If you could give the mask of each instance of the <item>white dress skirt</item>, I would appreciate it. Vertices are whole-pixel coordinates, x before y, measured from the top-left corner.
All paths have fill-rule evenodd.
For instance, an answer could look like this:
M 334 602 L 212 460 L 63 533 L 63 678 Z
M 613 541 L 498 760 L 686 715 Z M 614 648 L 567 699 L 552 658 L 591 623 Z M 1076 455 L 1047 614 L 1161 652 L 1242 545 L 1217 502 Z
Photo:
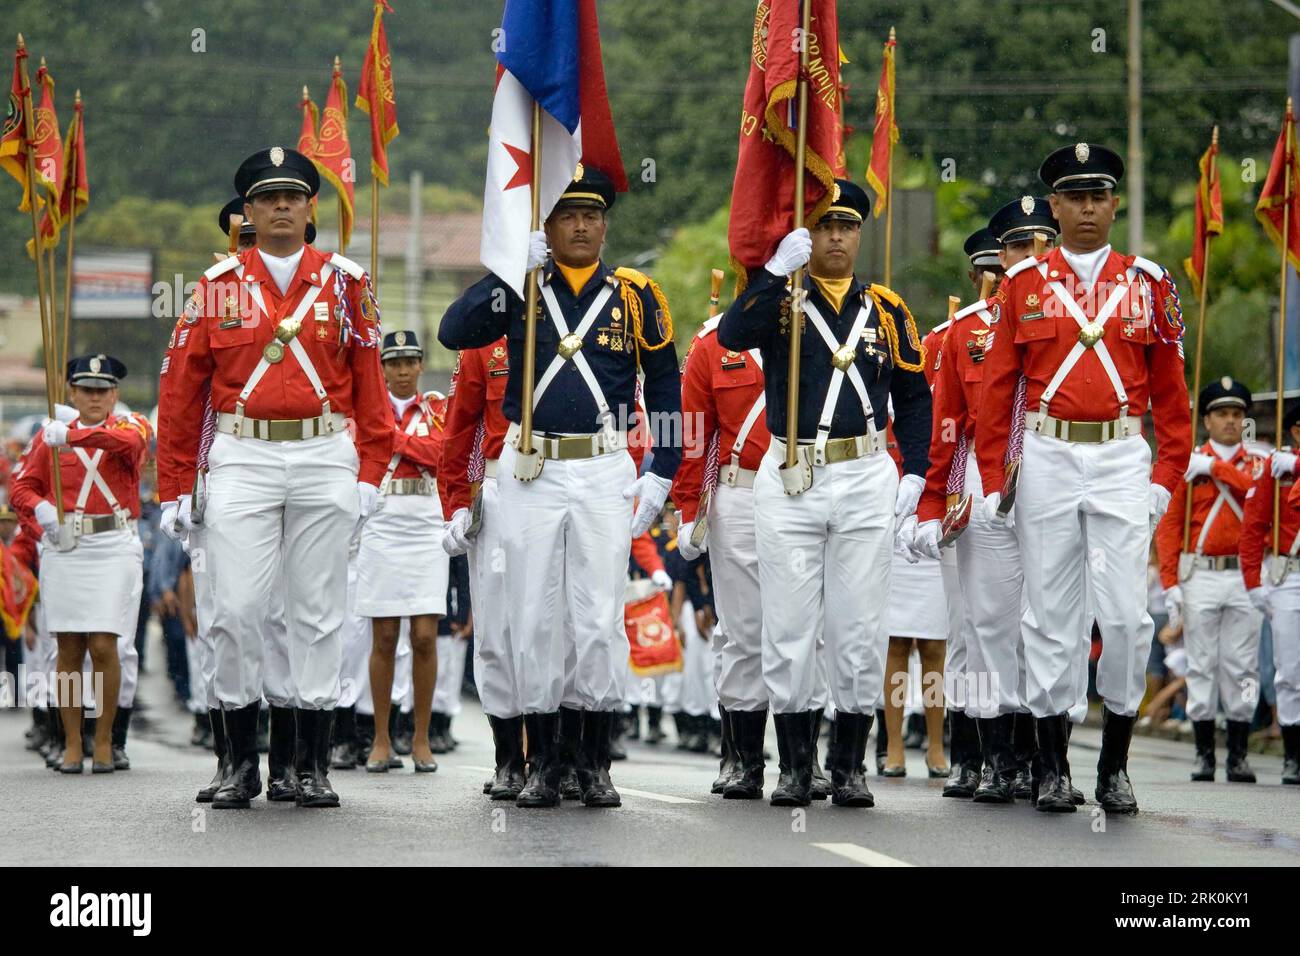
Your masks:
M 366 520 L 361 531 L 355 614 L 369 618 L 405 617 L 426 614 L 445 615 L 450 558 L 440 545 L 444 524 L 440 502 L 436 493 L 431 495 L 393 495 L 384 497 L 383 506 Z
M 81 536 L 75 548 L 65 552 L 46 546 L 41 552 L 40 589 L 48 630 L 52 633 L 111 633 L 119 636 L 135 634 L 143 587 L 143 548 L 135 530 L 116 530 Z
M 896 544 L 891 557 L 891 578 L 887 618 L 890 637 L 930 640 L 947 640 L 949 623 L 941 570 L 939 561 L 924 556 L 917 564 L 909 563 Z

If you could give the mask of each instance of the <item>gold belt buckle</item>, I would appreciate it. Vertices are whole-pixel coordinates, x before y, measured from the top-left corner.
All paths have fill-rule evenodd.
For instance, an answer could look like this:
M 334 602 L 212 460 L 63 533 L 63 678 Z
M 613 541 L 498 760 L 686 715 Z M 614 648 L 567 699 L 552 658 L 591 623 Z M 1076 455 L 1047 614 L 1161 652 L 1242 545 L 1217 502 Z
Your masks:
M 1100 443 L 1103 439 L 1103 428 L 1106 423 L 1098 422 L 1090 422 L 1070 421 L 1067 426 L 1068 440 L 1083 443 Z
M 284 441 L 299 440 L 303 438 L 302 420 L 268 420 L 267 425 L 267 440 L 274 441 Z

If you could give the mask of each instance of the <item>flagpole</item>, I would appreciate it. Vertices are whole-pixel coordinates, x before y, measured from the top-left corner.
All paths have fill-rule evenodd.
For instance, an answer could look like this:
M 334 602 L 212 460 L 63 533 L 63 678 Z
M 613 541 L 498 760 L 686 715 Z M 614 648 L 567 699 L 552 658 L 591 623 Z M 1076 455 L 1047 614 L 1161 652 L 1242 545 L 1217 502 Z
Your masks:
M 799 402 L 799 386 L 804 266 L 799 266 L 792 275 L 786 420 L 787 425 L 785 467 L 793 470 L 797 465 Z M 809 60 L 809 37 L 811 25 L 811 0 L 803 0 L 799 77 L 797 81 L 798 119 L 795 160 L 794 229 L 804 227 L 805 205 L 805 166 L 807 142 L 807 72 Z
M 884 267 L 884 285 L 892 288 L 892 260 L 893 184 L 892 172 L 894 144 L 892 140 L 892 129 L 895 124 L 895 107 L 896 78 L 890 89 L 891 102 L 890 107 L 890 129 L 886 131 L 888 146 L 886 196 L 885 266 Z M 889 42 L 895 45 L 893 54 L 896 72 L 897 53 L 895 28 L 891 26 L 889 36 Z
M 26 169 L 37 275 L 38 298 L 42 329 L 42 342 L 46 368 L 47 417 L 54 420 L 55 388 L 52 370 L 53 329 L 45 297 L 45 278 L 40 243 L 33 144 L 35 131 L 31 93 L 23 36 L 20 32 L 17 37 L 24 128 Z M 63 524 L 63 496 L 58 454 L 51 448 L 51 480 L 59 526 Z
M 1275 406 L 1275 417 L 1278 448 L 1282 446 L 1282 434 L 1285 374 L 1285 361 L 1288 254 L 1290 250 L 1289 237 L 1290 203 L 1293 173 L 1292 132 L 1294 121 L 1292 113 L 1292 99 L 1288 95 L 1284 125 L 1284 132 L 1286 147 L 1284 167 L 1284 191 L 1280 293 L 1278 346 L 1277 359 L 1277 390 Z M 1280 550 L 1280 481 L 1274 480 L 1273 485 L 1273 516 L 1272 553 L 1275 558 Z
M 378 239 L 379 223 L 378 208 L 379 196 L 377 179 L 372 168 L 371 233 L 371 254 L 370 259 L 371 267 L 370 276 L 377 297 L 378 289 Z
M 536 356 L 536 325 L 539 293 L 536 268 L 527 271 L 525 282 L 525 340 L 519 439 L 517 449 L 520 456 L 533 455 L 532 433 Z M 540 103 L 534 98 L 531 121 L 531 180 L 530 187 L 531 205 L 530 234 L 538 230 L 540 223 L 540 208 L 542 116 Z
M 68 243 L 66 255 L 63 342 L 63 367 L 65 371 L 70 347 L 70 328 L 71 300 L 73 288 L 73 265 L 75 226 L 77 214 L 77 200 L 76 191 L 79 178 L 77 174 L 80 137 L 82 101 L 79 88 L 75 94 L 74 111 L 74 135 L 71 141 L 72 148 L 70 158 L 65 156 L 65 183 L 70 176 L 73 192 L 69 204 Z M 70 160 L 71 166 L 66 166 Z
M 1199 427 L 1199 418 L 1196 407 L 1201 386 L 1203 350 L 1206 319 L 1210 257 L 1211 234 L 1207 228 L 1203 244 L 1203 262 L 1200 286 L 1198 324 L 1192 396 L 1193 409 L 1192 416 L 1192 446 L 1196 449 Z M 1193 493 L 1193 484 L 1189 480 L 1186 484 L 1186 495 L 1184 511 L 1183 545 L 1182 550 L 1185 554 L 1191 547 L 1190 537 Z M 1214 125 L 1212 133 L 1212 147 L 1217 147 L 1219 135 L 1218 125 Z M 1215 170 L 1210 170 L 1210 177 L 1213 182 Z
M 58 334 L 59 325 L 57 303 L 58 305 L 56 270 L 56 256 L 57 246 L 53 246 L 45 253 L 40 254 L 48 254 L 48 275 L 51 329 L 55 344 L 53 365 L 56 377 L 56 389 L 61 398 L 64 390 L 63 359 L 65 349 L 61 349 Z

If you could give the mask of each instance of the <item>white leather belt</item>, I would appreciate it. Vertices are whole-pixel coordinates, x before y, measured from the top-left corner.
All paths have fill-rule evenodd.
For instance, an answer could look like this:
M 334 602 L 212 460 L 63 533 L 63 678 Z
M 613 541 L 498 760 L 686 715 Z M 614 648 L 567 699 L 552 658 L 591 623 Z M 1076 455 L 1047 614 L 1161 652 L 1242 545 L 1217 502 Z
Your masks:
M 78 520 L 75 514 L 65 514 L 64 523 L 73 529 L 74 536 L 78 537 L 120 530 L 129 530 L 134 532 L 137 528 L 137 520 L 111 514 L 101 515 L 94 515 L 84 514 L 80 516 L 80 523 L 78 528 Z
M 1193 557 L 1192 564 L 1196 569 L 1207 570 L 1235 570 L 1241 568 L 1238 555 L 1210 556 L 1202 556 Z
M 435 492 L 435 482 L 427 478 L 420 477 L 416 478 L 393 479 L 388 484 L 386 494 L 391 496 L 414 495 L 430 496 Z
M 1105 421 L 1076 421 L 1059 419 L 1039 412 L 1025 412 L 1025 430 L 1067 441 L 1081 443 L 1102 443 L 1141 434 L 1141 419 L 1132 415 Z
M 883 452 L 885 448 L 885 440 L 882 433 L 834 438 L 828 439 L 825 444 L 825 465 L 858 459 Z M 798 446 L 797 455 L 812 464 L 814 442 L 801 440 Z M 786 442 L 773 436 L 770 448 L 778 451 L 784 460 L 786 450 Z
M 491 478 L 495 479 L 497 476 L 498 459 L 485 459 L 484 464 L 484 478 Z
M 224 412 L 217 415 L 217 431 L 243 438 L 251 438 L 268 441 L 297 441 L 343 431 L 346 425 L 346 417 L 339 413 L 331 413 L 327 419 L 324 415 L 305 419 L 263 420 L 244 417 L 241 421 L 237 414 Z
M 533 449 L 540 452 L 542 458 L 550 460 L 577 460 L 591 458 L 627 449 L 627 434 L 622 431 L 602 432 L 588 434 L 569 435 L 533 432 Z M 506 434 L 506 442 L 516 447 L 521 431 L 519 423 L 511 423 Z
M 752 489 L 757 472 L 753 470 L 740 468 L 724 468 L 719 471 L 719 483 L 725 486 L 748 489 Z

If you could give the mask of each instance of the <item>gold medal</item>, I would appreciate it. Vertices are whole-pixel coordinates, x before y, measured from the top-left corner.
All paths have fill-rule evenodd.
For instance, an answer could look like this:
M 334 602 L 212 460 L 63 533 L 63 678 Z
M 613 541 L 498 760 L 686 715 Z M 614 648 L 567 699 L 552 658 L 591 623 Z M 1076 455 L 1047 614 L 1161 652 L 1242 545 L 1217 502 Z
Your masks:
M 272 364 L 279 363 L 284 358 L 285 348 L 283 344 L 277 340 L 273 340 L 264 347 L 263 356 L 266 361 Z
M 1087 348 L 1093 348 L 1097 342 L 1101 340 L 1104 334 L 1104 328 L 1101 324 L 1094 322 L 1090 322 L 1081 328 L 1078 334 L 1078 341 Z
M 282 343 L 287 343 L 297 336 L 301 328 L 301 319 L 297 319 L 290 318 L 282 321 L 277 327 L 275 331 L 275 337 Z
M 570 359 L 583 347 L 583 342 L 581 338 L 574 334 L 570 333 L 561 339 L 558 346 L 558 353 L 566 360 Z
M 857 354 L 855 346 L 846 345 L 839 348 L 834 352 L 832 360 L 834 367 L 842 372 L 846 372 L 853 364 Z

